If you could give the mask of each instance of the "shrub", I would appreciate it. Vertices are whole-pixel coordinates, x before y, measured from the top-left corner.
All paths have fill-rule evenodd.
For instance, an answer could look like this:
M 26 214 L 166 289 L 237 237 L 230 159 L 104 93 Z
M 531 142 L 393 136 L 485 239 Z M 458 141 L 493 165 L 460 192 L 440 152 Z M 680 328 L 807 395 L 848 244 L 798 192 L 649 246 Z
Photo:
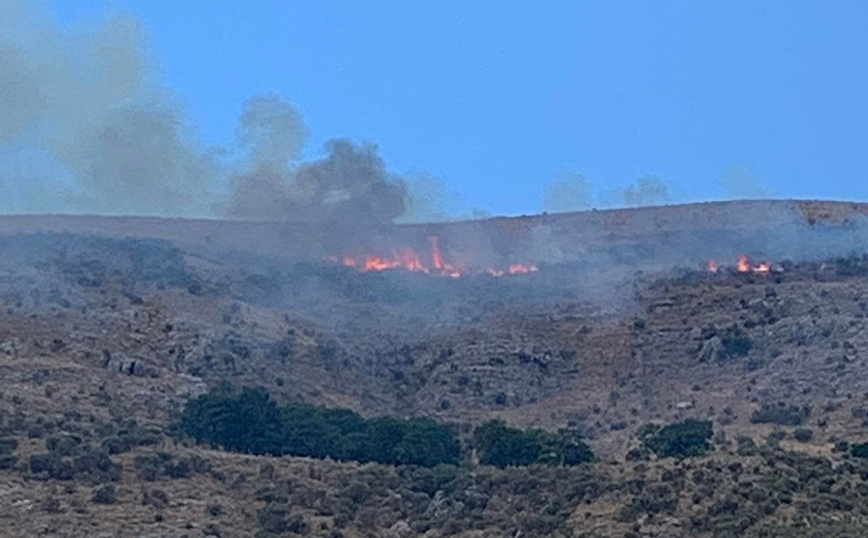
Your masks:
M 117 499 L 116 488 L 111 484 L 107 484 L 96 487 L 93 491 L 92 502 L 106 505 L 116 503 Z
M 135 457 L 134 464 L 138 478 L 145 481 L 155 481 L 163 472 L 163 459 L 156 454 L 142 454 Z
M 683 458 L 704 455 L 713 449 L 710 441 L 713 435 L 712 422 L 689 419 L 684 421 L 668 425 L 662 428 L 654 426 L 647 427 L 642 434 L 642 439 L 645 446 L 651 451 L 662 457 L 670 457 Z
M 57 465 L 60 459 L 54 454 L 50 453 L 44 453 L 40 454 L 34 454 L 29 457 L 29 466 L 31 473 L 37 474 L 46 473 L 51 473 Z
M 111 436 L 104 439 L 101 445 L 109 454 L 115 455 L 124 453 L 129 451 L 133 448 L 133 444 L 128 437 Z
M 808 442 L 812 440 L 813 436 L 813 430 L 806 428 L 797 428 L 794 433 L 794 437 L 797 441 L 802 442 Z
M 42 507 L 45 512 L 53 514 L 62 513 L 61 502 L 55 497 L 51 496 L 46 498 L 42 504 Z
M 165 466 L 165 473 L 170 477 L 174 479 L 185 479 L 191 477 L 191 467 L 188 461 L 184 460 L 181 460 L 175 463 L 167 463 Z
M 753 344 L 751 339 L 738 327 L 733 327 L 719 335 L 721 339 L 722 346 L 723 358 L 742 356 L 747 355 Z
M 159 510 L 161 510 L 167 507 L 169 503 L 169 499 L 167 494 L 164 490 L 158 489 L 153 489 L 150 491 L 145 493 L 143 501 L 148 504 Z
M 224 514 L 224 510 L 221 504 L 209 504 L 206 508 L 206 513 L 213 517 L 217 517 Z
M 55 436 L 46 439 L 46 447 L 49 452 L 54 452 L 61 456 L 70 456 L 75 454 L 80 448 L 82 444 L 82 440 L 81 437 L 74 435 L 67 434 L 63 435 Z
M 0 456 L 0 470 L 11 470 L 16 466 L 18 461 L 18 457 L 13 455 L 7 455 L 3 456 Z
M 768 404 L 763 404 L 760 409 L 755 410 L 751 416 L 751 423 L 757 423 L 772 424 L 790 426 L 798 426 L 803 424 L 810 415 L 810 408 L 807 406 L 802 407 L 795 405 L 787 406 L 782 402 L 776 405 Z
M 0 438 L 0 456 L 4 456 L 12 454 L 16 450 L 18 446 L 18 441 L 13 438 Z
M 279 534 L 289 530 L 289 523 L 287 520 L 288 513 L 287 509 L 283 506 L 275 504 L 269 504 L 257 513 L 257 520 L 262 530 L 267 532 Z
M 868 458 L 868 443 L 862 443 L 858 444 L 852 444 L 850 447 L 850 451 L 852 456 L 858 458 Z

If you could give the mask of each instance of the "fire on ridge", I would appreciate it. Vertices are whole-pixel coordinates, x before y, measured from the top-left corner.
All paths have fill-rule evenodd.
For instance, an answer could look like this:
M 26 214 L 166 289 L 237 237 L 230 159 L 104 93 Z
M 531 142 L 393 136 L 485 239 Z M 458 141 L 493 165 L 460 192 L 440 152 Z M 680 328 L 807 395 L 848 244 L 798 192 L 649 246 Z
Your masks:
M 438 236 L 429 236 L 430 252 L 425 261 L 417 251 L 410 247 L 404 247 L 397 249 L 393 249 L 390 255 L 376 255 L 370 254 L 335 256 L 326 257 L 327 261 L 340 264 L 346 267 L 354 268 L 362 272 L 377 272 L 395 269 L 454 278 L 458 278 L 467 274 L 488 274 L 495 277 L 533 273 L 539 271 L 539 267 L 535 264 L 525 263 L 513 263 L 503 268 L 493 267 L 477 267 L 451 263 L 445 259 L 440 246 Z
M 734 266 L 736 272 L 741 273 L 768 274 L 773 271 L 779 272 L 784 270 L 783 268 L 776 266 L 773 267 L 772 263 L 765 260 L 753 265 L 747 255 L 741 255 Z M 712 273 L 718 273 L 722 268 L 715 260 L 711 260 L 708 264 L 708 271 Z

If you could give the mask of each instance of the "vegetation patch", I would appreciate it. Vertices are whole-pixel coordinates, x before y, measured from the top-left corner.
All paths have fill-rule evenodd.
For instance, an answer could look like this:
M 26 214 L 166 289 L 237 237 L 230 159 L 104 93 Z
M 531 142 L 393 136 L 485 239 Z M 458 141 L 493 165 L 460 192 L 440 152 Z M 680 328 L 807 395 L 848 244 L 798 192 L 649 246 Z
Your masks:
M 452 428 L 426 418 L 401 419 L 388 417 L 366 419 L 347 409 L 330 409 L 303 404 L 279 406 L 262 389 L 246 389 L 236 392 L 223 389 L 201 396 L 188 403 L 181 418 L 180 425 L 182 432 L 200 442 L 204 442 L 233 451 L 256 454 L 285 455 L 401 465 L 410 464 L 429 467 L 441 464 L 459 464 L 461 457 L 461 448 Z
M 684 458 L 705 455 L 713 449 L 711 442 L 713 434 L 712 422 L 689 419 L 662 427 L 655 425 L 648 425 L 641 434 L 642 441 L 645 448 L 661 457 L 667 457 Z
M 553 433 L 540 430 L 523 430 L 507 426 L 505 422 L 495 420 L 478 427 L 474 433 L 474 444 L 478 451 L 480 463 L 501 467 L 527 465 L 538 463 L 557 465 L 575 465 L 592 461 L 594 456 L 589 446 L 584 442 L 580 433 L 576 430 L 564 429 Z

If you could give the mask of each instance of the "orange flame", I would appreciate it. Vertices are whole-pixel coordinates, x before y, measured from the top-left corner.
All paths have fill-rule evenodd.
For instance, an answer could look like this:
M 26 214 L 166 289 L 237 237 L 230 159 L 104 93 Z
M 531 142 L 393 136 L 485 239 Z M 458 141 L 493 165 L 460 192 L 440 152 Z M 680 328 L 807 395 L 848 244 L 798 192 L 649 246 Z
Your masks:
M 773 267 L 772 263 L 767 261 L 763 261 L 753 267 L 749 259 L 745 254 L 739 257 L 735 267 L 736 271 L 740 273 L 769 274 L 774 270 L 780 272 L 781 268 L 777 267 Z M 718 273 L 720 269 L 719 264 L 713 260 L 708 263 L 708 271 L 712 273 Z
M 771 263 L 764 261 L 752 269 L 754 273 L 763 274 L 768 274 L 771 270 Z
M 432 234 L 429 238 L 431 249 L 430 259 L 431 265 L 430 269 L 414 249 L 408 247 L 398 251 L 393 251 L 391 256 L 366 256 L 362 257 L 344 256 L 326 256 L 326 260 L 335 263 L 340 263 L 347 267 L 351 267 L 364 272 L 376 272 L 394 269 L 401 269 L 413 272 L 419 272 L 455 278 L 461 277 L 466 272 L 478 272 L 487 273 L 495 277 L 533 273 L 539 271 L 539 267 L 534 264 L 513 263 L 506 270 L 495 268 L 473 268 L 450 264 L 445 258 L 440 247 L 439 237 Z
M 538 267 L 535 265 L 511 264 L 508 269 L 509 274 L 525 274 L 538 271 Z

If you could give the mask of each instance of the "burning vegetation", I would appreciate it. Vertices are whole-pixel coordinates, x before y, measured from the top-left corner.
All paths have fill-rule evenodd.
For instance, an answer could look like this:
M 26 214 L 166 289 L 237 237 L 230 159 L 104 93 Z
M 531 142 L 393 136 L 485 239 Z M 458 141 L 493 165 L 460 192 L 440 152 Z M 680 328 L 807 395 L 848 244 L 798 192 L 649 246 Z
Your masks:
M 768 274 L 774 271 L 778 272 L 783 270 L 783 268 L 776 266 L 773 267 L 772 263 L 764 260 L 756 264 L 752 264 L 748 256 L 742 254 L 738 259 L 734 266 L 735 272 L 740 273 Z M 708 264 L 707 268 L 710 273 L 719 273 L 722 269 L 721 265 L 716 260 L 711 260 Z
M 388 255 L 380 254 L 371 254 L 332 256 L 326 257 L 327 261 L 356 269 L 363 272 L 377 272 L 394 269 L 454 278 L 458 278 L 468 274 L 488 274 L 495 277 L 533 273 L 539 271 L 538 265 L 530 263 L 513 263 L 503 268 L 478 266 L 467 264 L 452 263 L 446 260 L 440 246 L 439 236 L 429 236 L 430 252 L 424 257 L 411 247 L 407 246 L 398 248 L 393 248 Z

